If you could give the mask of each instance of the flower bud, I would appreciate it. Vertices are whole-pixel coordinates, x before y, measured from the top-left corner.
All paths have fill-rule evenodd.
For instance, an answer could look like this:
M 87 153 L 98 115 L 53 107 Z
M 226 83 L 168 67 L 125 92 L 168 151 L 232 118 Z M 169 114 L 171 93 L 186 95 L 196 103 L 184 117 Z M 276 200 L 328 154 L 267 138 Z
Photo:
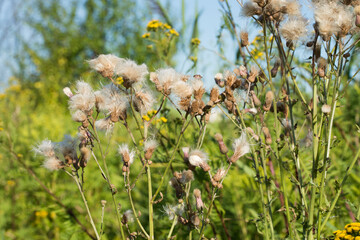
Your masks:
M 271 107 L 274 97 L 275 97 L 273 92 L 272 91 L 268 91 L 266 94 L 265 99 L 265 103 L 263 107 L 264 111 L 269 111 Z
M 218 143 L 220 151 L 222 154 L 226 154 L 228 151 L 228 149 L 223 140 L 223 138 L 221 134 L 220 133 L 216 133 L 218 134 L 214 134 L 216 135 L 214 136 L 216 140 Z

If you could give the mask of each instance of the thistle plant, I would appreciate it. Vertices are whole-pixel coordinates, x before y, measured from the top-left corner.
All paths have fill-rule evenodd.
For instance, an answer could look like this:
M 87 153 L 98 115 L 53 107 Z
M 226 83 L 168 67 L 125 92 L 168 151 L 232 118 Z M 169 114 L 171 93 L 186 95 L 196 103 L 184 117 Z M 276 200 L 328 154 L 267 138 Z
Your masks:
M 219 211 L 219 202 L 226 194 L 226 189 L 232 182 L 225 183 L 240 165 L 253 168 L 249 175 L 255 182 L 258 200 L 254 224 L 260 239 L 325 239 L 332 231 L 328 227 L 347 179 L 359 157 L 360 149 L 347 164 L 348 168 L 341 175 L 335 191 L 329 192 L 329 187 L 334 181 L 327 176 L 336 160 L 332 152 L 339 146 L 334 134 L 334 120 L 343 95 L 359 71 L 349 65 L 349 60 L 356 49 L 359 41 L 356 34 L 359 30 L 360 8 L 358 1 L 313 1 L 314 19 L 313 25 L 303 16 L 298 1 L 258 0 L 238 2 L 244 16 L 251 18 L 261 33 L 255 34 L 239 30 L 227 0 L 221 3 L 230 30 L 237 40 L 239 52 L 238 66 L 215 74 L 210 91 L 206 92 L 203 78 L 199 73 L 183 74 L 168 66 L 148 72 L 148 66 L 110 54 L 102 54 L 88 61 L 91 68 L 102 76 L 102 83 L 95 89 L 84 81 L 77 81 L 75 88 L 64 88 L 72 118 L 77 124 L 78 133 L 76 137 L 65 136 L 63 141 L 58 143 L 46 140 L 34 147 L 34 151 L 45 158 L 43 166 L 52 171 L 62 171 L 73 179 L 80 193 L 93 231 L 92 238 L 99 239 L 106 235 L 104 219 L 106 201 L 102 202 L 101 219 L 93 219 L 93 212 L 100 210 L 89 208 L 86 181 L 86 169 L 90 163 L 98 166 L 98 178 L 106 184 L 117 220 L 120 239 L 175 239 L 177 235 L 191 239 L 226 238 L 236 238 L 227 229 L 223 215 Z M 154 20 L 149 23 L 144 37 L 154 42 L 160 52 L 179 34 L 170 26 Z M 220 112 L 224 119 L 233 130 L 229 137 L 212 130 L 216 111 Z M 146 206 L 140 206 L 134 199 L 140 181 L 147 184 Z M 161 236 L 158 230 L 164 228 L 156 220 L 166 214 L 169 221 L 167 233 Z M 121 159 L 120 171 L 110 173 L 108 165 L 115 158 Z M 116 142 L 117 126 L 127 134 L 127 141 Z M 306 48 L 307 59 L 301 59 L 295 52 L 300 48 Z M 104 141 L 117 143 L 117 149 L 104 147 Z M 191 43 L 198 48 L 200 41 L 194 38 Z M 216 227 L 223 228 L 224 236 L 216 232 Z M 349 72 L 353 75 L 346 80 L 344 72 Z M 125 210 L 118 205 L 128 205 L 130 210 Z M 127 193 L 127 198 L 117 197 L 123 193 Z M 165 63 L 170 64 L 169 58 L 164 57 Z M 342 239 L 338 232 L 335 239 Z M 168 125 L 165 131 L 162 124 Z M 117 153 L 111 157 L 109 152 Z M 147 209 L 142 214 L 140 209 Z M 241 230 L 245 237 L 246 230 Z M 160 164 L 161 172 L 157 169 Z

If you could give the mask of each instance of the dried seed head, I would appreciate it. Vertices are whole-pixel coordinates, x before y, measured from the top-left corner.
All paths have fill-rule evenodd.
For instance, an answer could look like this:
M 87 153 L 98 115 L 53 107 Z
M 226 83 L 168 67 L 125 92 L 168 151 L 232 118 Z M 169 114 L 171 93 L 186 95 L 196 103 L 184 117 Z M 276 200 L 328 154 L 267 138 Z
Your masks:
M 250 91 L 251 95 L 251 98 L 255 106 L 257 107 L 261 106 L 261 102 L 258 98 L 253 90 Z
M 72 119 L 77 122 L 85 122 L 83 121 L 87 120 L 87 116 L 83 111 L 79 110 L 76 111 L 71 114 L 72 115 Z
M 101 131 L 106 131 L 106 134 L 110 133 L 113 129 L 114 124 L 111 120 L 110 117 L 108 117 L 106 118 L 97 120 L 95 123 L 96 130 L 97 129 Z
M 198 100 L 201 100 L 202 97 L 205 92 L 205 88 L 203 86 L 203 81 L 200 79 L 195 79 L 192 83 L 192 87 L 194 91 L 194 98 Z
M 252 137 L 254 139 L 257 141 L 259 141 L 259 136 L 257 136 L 252 128 L 248 127 L 247 126 L 246 130 Z
M 242 132 L 240 137 L 234 140 L 233 147 L 234 153 L 233 155 L 230 159 L 230 161 L 234 163 L 235 162 L 240 158 L 246 154 L 250 152 L 250 145 L 247 139 L 246 134 L 245 132 Z
M 307 32 L 307 28 L 308 22 L 307 20 L 303 18 L 296 17 L 294 18 L 289 18 L 286 22 L 281 25 L 280 31 L 282 35 L 287 41 L 291 41 L 291 42 L 299 40 L 302 37 L 306 36 Z
M 201 221 L 199 217 L 200 216 L 194 215 L 192 216 L 191 217 L 191 223 L 196 227 L 198 227 L 200 225 Z
M 107 202 L 106 200 L 101 200 L 101 203 L 102 207 L 106 207 L 105 206 Z
M 157 141 L 153 139 L 149 139 L 147 140 L 146 140 L 144 144 L 145 158 L 146 160 L 150 160 L 152 156 L 153 153 L 158 145 Z
M 219 88 L 215 86 L 215 87 L 212 88 L 210 94 L 210 101 L 213 101 L 211 102 L 216 103 L 218 101 L 219 95 Z
M 135 153 L 134 151 L 130 151 L 128 145 L 126 144 L 121 144 L 123 145 L 119 145 L 118 152 L 122 158 L 123 162 L 127 164 L 127 166 L 131 165 L 133 163 L 134 159 Z
M 190 170 L 184 170 L 181 175 L 181 178 L 179 180 L 180 183 L 184 184 L 188 183 L 193 180 L 194 180 L 194 175 L 192 171 Z
M 208 158 L 207 154 L 200 150 L 194 149 L 196 150 L 192 150 L 189 155 L 189 161 L 191 165 L 198 167 L 200 167 L 200 165 L 207 162 L 208 160 Z
M 81 155 L 79 159 L 80 167 L 84 168 L 85 166 L 86 168 L 87 164 L 91 157 L 91 150 L 88 148 L 87 148 L 85 144 L 81 143 L 80 142 L 79 148 L 79 152 L 80 150 Z
M 228 87 L 230 87 L 234 84 L 236 80 L 236 76 L 232 73 L 229 71 L 227 71 L 225 75 L 225 79 L 226 79 L 225 85 Z
M 264 111 L 269 111 L 271 107 L 274 97 L 274 93 L 272 91 L 268 91 L 266 94 L 265 99 L 265 103 L 263 107 Z
M 273 68 L 271 70 L 271 74 L 272 78 L 275 78 L 277 74 L 279 66 L 280 66 L 280 58 L 279 60 L 278 58 L 274 64 Z
M 319 77 L 324 77 L 325 75 L 325 73 L 327 65 L 327 60 L 321 57 L 320 57 L 317 62 L 318 72 Z
M 148 74 L 148 70 L 146 65 L 145 64 L 137 65 L 134 61 L 130 60 L 125 60 L 117 63 L 114 70 L 116 74 L 122 76 L 124 80 L 123 84 L 126 88 L 130 88 L 133 84 L 138 82 L 142 82 L 145 80 L 145 76 Z
M 258 77 L 259 72 L 258 68 L 254 66 L 251 66 L 250 74 L 249 75 L 247 79 L 248 81 L 253 83 L 254 82 L 255 82 L 257 75 Z
M 47 158 L 54 158 L 55 156 L 55 144 L 49 140 L 45 139 L 39 144 L 35 147 L 34 146 L 33 151 L 37 154 L 39 154 Z
M 267 127 L 263 127 L 262 130 L 263 133 L 265 137 L 265 142 L 268 146 L 269 145 L 272 143 L 271 135 L 269 129 Z
M 213 177 L 213 180 L 217 182 L 220 182 L 223 178 L 225 176 L 226 170 L 222 168 L 221 168 L 219 169 L 218 169 L 216 173 Z
M 64 94 L 70 98 L 74 95 L 73 94 L 70 88 L 68 87 L 67 87 L 63 88 L 63 90 Z
M 261 13 L 261 8 L 257 6 L 257 5 L 250 1 L 245 3 L 242 9 L 242 13 L 244 16 L 251 17 L 255 15 L 260 15 Z
M 151 110 L 155 102 L 155 100 L 150 90 L 141 89 L 138 91 L 136 91 L 135 96 L 134 100 L 133 98 L 135 110 L 141 113 L 141 115 L 145 115 L 149 110 Z
M 64 168 L 65 164 L 56 157 L 49 157 L 51 158 L 46 158 L 43 164 L 43 167 L 49 170 L 49 171 L 53 171 L 58 170 L 62 168 Z
M 87 83 L 83 81 L 77 81 L 76 86 L 76 94 L 72 96 L 69 100 L 69 109 L 73 111 L 80 110 L 86 113 L 90 111 L 95 105 L 95 95 L 91 86 Z
M 194 189 L 193 193 L 195 198 L 201 198 L 201 191 L 198 189 Z
M 220 80 L 218 81 L 223 80 L 223 74 L 221 73 L 217 73 L 214 78 L 216 80 Z
M 223 154 L 226 154 L 228 151 L 228 149 L 223 140 L 223 138 L 221 134 L 220 133 L 216 133 L 218 134 L 214 134 L 216 135 L 214 136 L 219 145 L 220 152 Z
M 248 33 L 244 31 L 243 30 L 240 34 L 241 43 L 241 47 L 245 47 L 249 45 Z
M 179 102 L 178 102 L 180 109 L 185 111 L 188 112 L 191 106 L 191 96 L 185 98 L 181 98 Z
M 90 60 L 88 60 L 88 62 L 91 68 L 98 72 L 104 77 L 109 78 L 113 76 L 115 67 L 118 63 L 125 62 L 125 59 L 123 59 L 111 54 L 107 54 L 107 55 L 102 54 L 97 57 L 97 58 Z
M 193 93 L 193 89 L 190 85 L 183 81 L 178 81 L 174 83 L 171 89 L 172 91 L 172 93 L 181 98 L 184 98 L 191 97 L 191 96 Z
M 326 104 L 324 105 L 323 105 L 321 109 L 324 114 L 329 114 L 331 111 L 331 106 L 330 106 Z

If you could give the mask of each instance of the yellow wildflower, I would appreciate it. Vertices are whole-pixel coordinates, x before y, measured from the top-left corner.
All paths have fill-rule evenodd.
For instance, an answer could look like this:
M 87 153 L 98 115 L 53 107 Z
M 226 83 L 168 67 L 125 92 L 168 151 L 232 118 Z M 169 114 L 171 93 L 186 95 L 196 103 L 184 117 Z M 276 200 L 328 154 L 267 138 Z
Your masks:
M 161 26 L 165 29 L 171 29 L 171 26 L 168 24 L 166 23 Z
M 115 80 L 116 84 L 121 85 L 124 81 L 123 77 L 120 77 L 116 78 L 116 82 Z
M 150 117 L 148 115 L 144 115 L 143 117 L 142 115 L 142 119 L 146 121 L 150 121 Z
M 56 217 L 56 212 L 53 212 L 53 210 L 50 214 L 50 218 L 55 219 Z
M 163 25 L 159 20 L 151 20 L 147 25 L 147 31 L 155 31 L 160 27 Z
M 21 153 L 19 153 L 16 155 L 20 158 L 24 157 L 23 156 Z
M 150 37 L 150 33 L 144 33 L 142 36 L 142 38 L 149 38 Z
M 160 120 L 165 123 L 168 121 L 165 117 L 161 117 Z
M 142 139 L 139 141 L 139 145 L 142 146 L 144 141 Z
M 174 29 L 172 29 L 168 32 L 171 34 L 175 36 L 179 36 L 179 33 Z
M 192 38 L 191 40 L 191 44 L 195 46 L 198 46 L 200 44 L 200 40 L 197 38 Z
M 41 211 L 36 211 L 35 214 L 36 217 L 42 218 L 46 218 L 48 216 L 48 212 L 45 210 L 39 210 Z
M 8 180 L 7 183 L 7 185 L 11 187 L 15 186 L 16 182 L 15 184 L 15 181 L 11 180 Z
M 190 59 L 191 61 L 196 62 L 197 62 L 198 58 L 197 60 L 197 57 L 191 56 Z

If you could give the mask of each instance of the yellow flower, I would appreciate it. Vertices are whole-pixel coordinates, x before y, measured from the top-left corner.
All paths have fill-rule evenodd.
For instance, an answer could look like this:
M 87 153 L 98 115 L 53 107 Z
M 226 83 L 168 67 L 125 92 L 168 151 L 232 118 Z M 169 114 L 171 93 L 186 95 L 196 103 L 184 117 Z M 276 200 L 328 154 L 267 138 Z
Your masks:
M 119 85 L 120 85 L 124 82 L 123 77 L 120 77 L 116 78 L 116 79 L 115 83 Z
M 197 38 L 192 38 L 191 40 L 191 44 L 195 46 L 198 46 L 200 44 L 200 40 Z
M 160 120 L 165 123 L 168 121 L 165 117 L 161 117 Z
M 6 96 L 6 94 L 0 94 L 0 100 L 4 99 Z
M 360 240 L 360 236 L 356 236 L 358 237 L 355 237 L 355 240 Z
M 143 117 L 142 115 L 142 119 L 146 121 L 150 121 L 150 117 L 148 115 L 144 115 Z
M 42 218 L 46 218 L 48 216 L 48 212 L 45 210 L 39 210 L 41 211 L 36 211 L 35 214 L 36 217 Z
M 23 155 L 19 153 L 16 155 L 20 158 L 24 157 L 23 156 Z
M 191 61 L 196 62 L 197 62 L 198 58 L 197 60 L 197 57 L 191 56 L 190 59 Z
M 142 139 L 139 141 L 139 145 L 142 146 L 144 141 Z
M 151 20 L 147 25 L 147 30 L 150 31 L 155 31 L 164 24 L 162 23 L 158 20 Z
M 7 183 L 7 185 L 11 187 L 15 186 L 16 182 L 15 184 L 15 181 L 11 180 L 8 180 Z
M 50 218 L 55 219 L 56 217 L 56 212 L 51 212 L 50 214 Z
M 150 33 L 144 33 L 142 36 L 142 38 L 149 38 L 150 37 Z
M 168 24 L 166 23 L 161 26 L 165 29 L 171 29 L 171 26 Z
M 174 29 L 172 29 L 168 32 L 171 34 L 175 36 L 179 36 L 179 33 Z

